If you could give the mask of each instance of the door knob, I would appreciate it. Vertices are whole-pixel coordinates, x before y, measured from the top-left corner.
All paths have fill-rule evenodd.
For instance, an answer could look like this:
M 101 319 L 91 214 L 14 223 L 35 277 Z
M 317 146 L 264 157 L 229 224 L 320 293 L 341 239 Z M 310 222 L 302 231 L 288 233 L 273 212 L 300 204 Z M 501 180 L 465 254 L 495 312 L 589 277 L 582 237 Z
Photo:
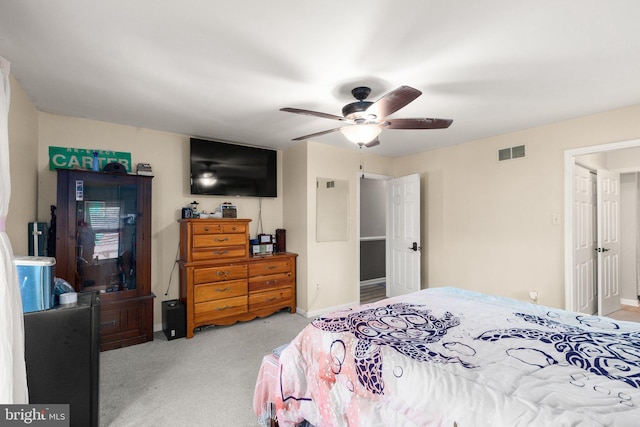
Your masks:
M 595 248 L 596 251 L 600 253 L 606 252 L 610 250 L 611 249 L 605 248 Z
M 422 250 L 420 249 L 422 248 L 418 246 L 417 242 L 413 242 L 412 246 L 408 248 L 414 251 Z

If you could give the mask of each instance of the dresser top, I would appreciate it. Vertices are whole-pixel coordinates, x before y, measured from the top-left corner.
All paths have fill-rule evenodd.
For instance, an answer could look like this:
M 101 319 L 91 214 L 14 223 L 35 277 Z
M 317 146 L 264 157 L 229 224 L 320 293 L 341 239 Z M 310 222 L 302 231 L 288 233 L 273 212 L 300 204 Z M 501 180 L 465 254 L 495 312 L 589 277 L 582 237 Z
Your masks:
M 251 219 L 243 218 L 191 218 L 187 219 L 178 219 L 178 222 L 191 223 L 209 222 L 213 223 L 218 222 L 245 222 L 247 223 L 252 221 Z

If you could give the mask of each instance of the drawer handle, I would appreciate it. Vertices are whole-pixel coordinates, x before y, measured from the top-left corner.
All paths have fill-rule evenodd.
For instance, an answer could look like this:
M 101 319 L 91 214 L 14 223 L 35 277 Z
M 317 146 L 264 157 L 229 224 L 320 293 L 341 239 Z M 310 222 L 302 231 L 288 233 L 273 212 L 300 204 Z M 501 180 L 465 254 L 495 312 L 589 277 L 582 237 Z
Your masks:
M 272 297 L 270 298 L 266 298 L 266 301 L 273 301 L 279 299 L 276 297 Z
M 229 275 L 230 271 L 218 271 L 217 270 L 216 275 L 221 276 L 225 276 Z
M 213 252 L 219 255 L 229 254 L 227 253 L 230 251 L 226 250 L 218 250 Z
M 236 231 L 237 229 L 236 225 L 235 227 L 234 225 L 232 228 L 233 231 Z
M 221 239 L 217 237 L 215 239 L 216 242 L 224 242 L 229 240 L 229 238 L 227 237 L 223 238 L 225 239 Z
M 222 311 L 227 309 L 231 307 L 228 305 L 223 306 L 225 307 L 218 307 L 214 310 L 218 311 Z
M 217 288 L 216 287 L 216 292 L 226 292 L 230 290 L 231 288 L 229 287 L 227 287 L 223 289 Z
M 116 326 L 117 324 L 116 320 L 113 320 L 113 321 L 105 323 L 102 323 L 101 326 L 103 328 L 105 327 Z
M 277 268 L 277 265 L 267 265 L 265 268 L 268 270 Z
M 278 280 L 268 280 L 270 281 L 266 281 L 265 284 L 268 285 L 273 284 L 277 284 Z
M 207 232 L 209 231 L 209 228 L 207 227 L 206 226 L 204 230 Z

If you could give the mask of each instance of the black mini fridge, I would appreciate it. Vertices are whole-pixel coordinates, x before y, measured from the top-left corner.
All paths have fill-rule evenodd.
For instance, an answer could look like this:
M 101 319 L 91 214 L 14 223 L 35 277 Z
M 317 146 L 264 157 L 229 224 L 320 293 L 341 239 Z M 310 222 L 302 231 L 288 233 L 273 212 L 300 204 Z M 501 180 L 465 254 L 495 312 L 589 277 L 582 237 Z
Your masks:
M 91 426 L 99 427 L 99 408 L 100 306 L 98 293 L 78 293 L 78 303 L 67 307 L 60 306 L 47 310 L 24 313 L 25 341 L 25 354 L 30 404 L 70 404 L 70 426 L 86 427 Z

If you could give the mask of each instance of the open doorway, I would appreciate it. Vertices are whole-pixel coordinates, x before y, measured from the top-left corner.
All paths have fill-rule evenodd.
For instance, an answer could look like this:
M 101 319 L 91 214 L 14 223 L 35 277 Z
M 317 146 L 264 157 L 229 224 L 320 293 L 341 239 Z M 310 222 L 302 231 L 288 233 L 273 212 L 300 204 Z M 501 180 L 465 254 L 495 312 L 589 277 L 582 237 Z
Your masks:
M 359 272 L 359 300 L 360 304 L 375 302 L 385 298 L 387 294 L 386 287 L 387 283 L 386 276 L 386 234 L 387 220 L 386 197 L 386 182 L 390 177 L 382 175 L 370 174 L 361 174 L 358 180 L 359 196 L 359 261 L 360 265 Z
M 378 282 L 384 277 L 384 288 L 386 297 L 396 296 L 421 290 L 421 262 L 420 225 L 421 221 L 420 208 L 420 176 L 416 173 L 405 176 L 395 177 L 361 174 L 358 178 L 358 240 L 376 242 L 374 246 L 378 252 L 376 256 L 362 252 L 360 244 L 358 248 L 359 276 L 365 280 L 365 276 L 360 276 L 365 266 L 376 267 L 376 273 L 367 279 Z M 384 180 L 384 185 L 380 184 L 375 192 L 376 206 L 364 205 L 362 201 L 362 184 L 369 178 L 376 180 Z M 366 231 L 362 223 L 367 221 L 376 216 L 376 227 Z M 370 283 L 361 281 L 357 284 L 359 288 Z M 381 269 L 382 263 L 375 260 L 384 260 L 384 270 Z M 358 292 L 359 302 L 363 303 L 360 292 Z M 384 256 L 381 255 L 384 246 Z M 383 288 L 379 282 L 380 290 Z M 384 240 L 382 233 L 384 229 Z
M 575 169 L 583 169 L 583 175 L 598 174 L 595 169 L 604 168 L 617 171 L 624 179 L 620 182 L 634 190 L 631 195 L 623 196 L 619 211 L 622 219 L 616 227 L 628 227 L 619 234 L 628 239 L 632 234 L 633 242 L 627 243 L 621 252 L 615 274 L 616 280 L 620 279 L 616 304 L 637 306 L 640 293 L 638 238 L 638 215 L 636 214 L 638 205 L 637 176 L 629 176 L 625 174 L 640 171 L 640 139 L 570 150 L 565 152 L 565 308 L 574 311 L 581 311 L 589 314 L 603 312 L 603 302 L 598 300 L 609 291 L 602 288 L 605 281 L 596 277 L 607 269 L 595 267 L 599 257 L 610 252 L 610 245 L 595 241 L 597 233 L 595 225 L 598 219 L 596 212 L 595 197 L 590 200 L 581 200 L 576 190 L 581 182 L 591 182 L 583 188 L 593 186 L 594 192 L 598 192 L 593 179 L 580 179 Z M 579 237 L 581 228 L 589 228 L 593 230 L 591 238 L 584 239 Z M 576 243 L 585 241 L 585 263 Z M 588 291 L 585 281 L 591 276 L 592 292 Z M 580 226 L 582 219 L 591 217 L 585 227 Z M 589 294 L 595 300 L 595 306 L 588 304 Z M 633 221 L 631 225 L 634 231 L 629 233 L 629 221 Z

